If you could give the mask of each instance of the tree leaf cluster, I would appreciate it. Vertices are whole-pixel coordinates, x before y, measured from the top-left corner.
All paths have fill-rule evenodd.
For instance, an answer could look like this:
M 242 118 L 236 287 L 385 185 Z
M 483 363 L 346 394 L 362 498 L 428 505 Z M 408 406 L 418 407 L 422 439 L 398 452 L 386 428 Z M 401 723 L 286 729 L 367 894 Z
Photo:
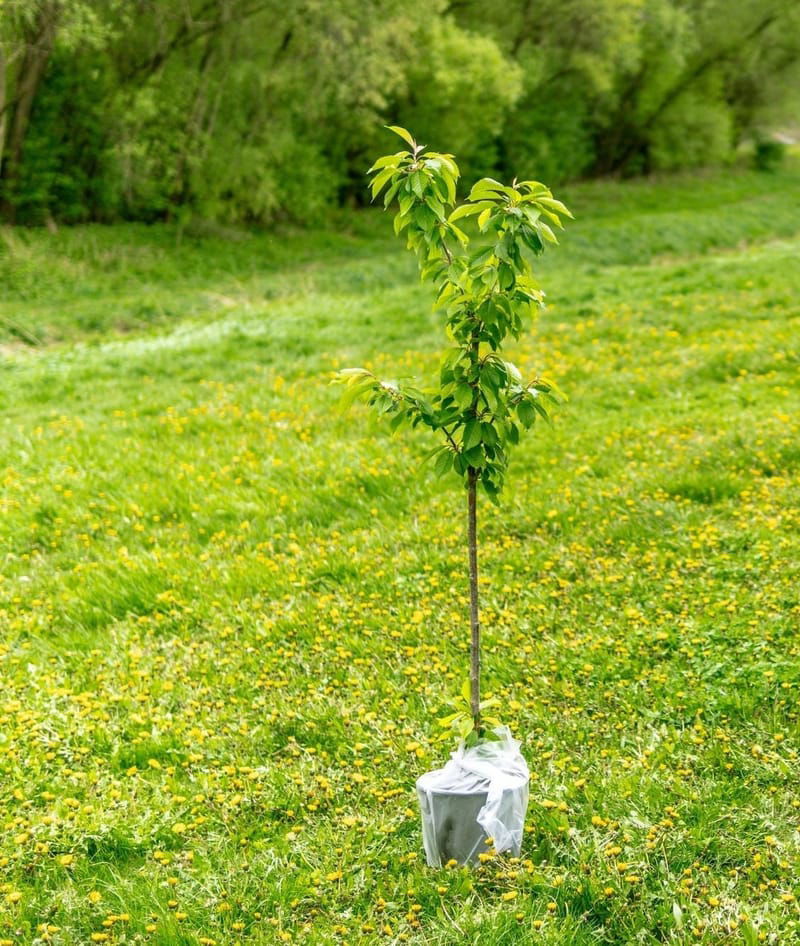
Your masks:
M 537 420 L 549 420 L 550 406 L 558 402 L 560 393 L 552 381 L 539 376 L 524 378 L 518 367 L 504 357 L 503 346 L 509 338 L 518 339 L 544 302 L 544 292 L 534 275 L 533 260 L 558 240 L 555 233 L 572 214 L 541 181 L 525 180 L 507 185 L 488 177 L 476 182 L 463 203 L 457 204 L 458 165 L 452 154 L 434 152 L 419 144 L 404 127 L 389 126 L 409 147 L 378 159 L 369 170 L 372 199 L 381 198 L 385 208 L 394 207 L 394 231 L 405 236 L 408 249 L 416 254 L 422 279 L 434 285 L 436 307 L 443 315 L 444 331 L 451 344 L 442 355 L 437 387 L 425 391 L 413 382 L 379 379 L 366 369 L 354 368 L 339 372 L 337 379 L 346 385 L 345 403 L 363 399 L 389 420 L 392 431 L 404 426 L 426 427 L 440 435 L 441 444 L 428 455 L 437 476 L 454 472 L 466 482 L 471 474 L 494 502 L 503 488 L 510 450 Z M 462 226 L 473 218 L 479 231 L 473 240 Z

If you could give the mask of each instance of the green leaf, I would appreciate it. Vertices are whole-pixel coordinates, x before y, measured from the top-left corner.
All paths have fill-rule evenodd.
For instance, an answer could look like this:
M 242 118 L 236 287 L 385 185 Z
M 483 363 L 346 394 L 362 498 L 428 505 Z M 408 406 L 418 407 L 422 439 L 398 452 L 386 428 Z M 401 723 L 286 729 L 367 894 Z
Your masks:
M 524 181 L 519 183 L 519 188 L 524 188 L 535 194 L 550 195 L 550 191 L 547 186 L 537 181 Z
M 552 400 L 560 402 L 567 402 L 569 397 L 562 391 L 554 381 L 549 378 L 540 378 L 530 386 L 550 396 Z
M 384 156 L 376 160 L 367 173 L 370 174 L 377 170 L 388 167 L 396 168 L 400 161 L 409 152 L 403 151 L 390 155 Z
M 506 263 L 501 262 L 498 267 L 499 281 L 500 288 L 503 290 L 509 290 L 514 284 L 515 279 L 513 267 Z
M 471 683 L 469 678 L 462 683 L 462 685 L 460 693 L 462 698 L 468 704 L 466 705 L 471 705 Z
M 415 197 L 411 194 L 406 193 L 398 198 L 398 204 L 401 214 L 407 214 L 412 209 L 416 202 Z
M 395 168 L 390 167 L 383 170 L 372 180 L 371 184 L 372 198 L 375 198 L 383 187 L 393 176 L 396 172 Z
M 345 409 L 351 406 L 356 400 L 377 388 L 377 381 L 370 377 L 347 386 L 340 399 L 340 408 Z
M 454 177 L 448 172 L 444 172 L 440 175 L 440 179 L 444 182 L 447 193 L 447 203 L 452 206 L 456 200 L 456 189 Z
M 522 238 L 525 243 L 533 252 L 537 254 L 541 253 L 544 249 L 542 239 L 537 231 L 528 227 L 523 227 L 520 231 Z
M 338 371 L 333 380 L 339 380 L 352 378 L 371 374 L 367 369 L 359 368 L 346 368 Z
M 468 421 L 465 426 L 462 438 L 462 449 L 469 450 L 481 443 L 482 435 L 482 430 L 480 421 L 476 418 Z
M 549 424 L 551 423 L 549 415 L 540 398 L 533 398 L 531 403 L 535 411 Z
M 425 198 L 426 207 L 427 205 L 435 215 L 441 222 L 445 222 L 444 206 L 440 200 L 439 201 L 435 195 L 428 195 Z
M 399 136 L 409 144 L 412 148 L 416 148 L 416 143 L 409 131 L 399 126 L 393 126 L 387 125 L 386 128 Z
M 483 210 L 478 218 L 477 222 L 479 227 L 482 232 L 484 231 L 485 227 L 489 220 L 492 212 L 492 207 L 491 205 Z
M 460 171 L 457 164 L 453 159 L 453 155 L 447 154 L 437 154 L 437 156 L 456 181 L 460 176 Z
M 499 242 L 494 245 L 494 255 L 500 260 L 506 262 L 511 262 L 511 259 L 508 248 L 504 240 Z
M 541 221 L 539 221 L 538 225 L 539 232 L 543 234 L 546 240 L 554 244 L 558 244 L 558 241 L 555 235 L 548 225 Z
M 469 242 L 469 239 L 466 233 L 451 223 L 450 228 L 451 232 L 455 235 L 463 247 L 467 246 Z
M 493 424 L 488 422 L 482 422 L 481 427 L 481 441 L 489 446 L 495 446 L 499 441 L 499 435 Z
M 386 190 L 384 197 L 384 208 L 386 209 L 395 197 L 399 189 L 401 181 L 397 180 Z
M 517 406 L 517 413 L 521 422 L 525 428 L 530 428 L 535 420 L 536 412 L 532 404 L 526 400 L 522 400 Z
M 450 222 L 479 213 L 485 208 L 493 206 L 492 204 L 485 201 L 474 203 L 466 203 L 459 206 L 450 214 L 449 218 Z
M 420 229 L 428 233 L 433 229 L 437 221 L 436 216 L 425 203 L 418 203 L 415 207 L 413 213 L 413 219 Z
M 486 459 L 481 446 L 476 446 L 462 454 L 469 467 L 482 468 L 486 463 Z
M 481 480 L 481 484 L 490 502 L 496 507 L 500 507 L 499 494 L 499 488 L 483 478 Z
M 460 382 L 456 387 L 454 394 L 456 402 L 463 410 L 470 407 L 473 402 L 474 394 L 472 387 L 464 382 Z
M 549 220 L 553 224 L 560 229 L 564 230 L 564 226 L 559 216 L 553 212 L 541 207 L 541 214 Z
M 486 199 L 497 201 L 504 194 L 513 193 L 510 188 L 505 187 L 502 183 L 490 178 L 483 178 L 476 183 L 471 190 L 468 199 L 471 201 Z
M 450 728 L 463 714 L 459 712 L 457 712 L 447 716 L 439 718 L 437 721 L 439 725 L 446 728 Z
M 452 452 L 448 449 L 443 449 L 441 453 L 436 458 L 434 465 L 434 473 L 438 476 L 442 476 L 448 472 L 449 472 L 452 467 Z
M 550 197 L 538 197 L 536 202 L 547 208 L 562 214 L 572 219 L 575 219 L 573 215 L 565 205 L 560 201 Z

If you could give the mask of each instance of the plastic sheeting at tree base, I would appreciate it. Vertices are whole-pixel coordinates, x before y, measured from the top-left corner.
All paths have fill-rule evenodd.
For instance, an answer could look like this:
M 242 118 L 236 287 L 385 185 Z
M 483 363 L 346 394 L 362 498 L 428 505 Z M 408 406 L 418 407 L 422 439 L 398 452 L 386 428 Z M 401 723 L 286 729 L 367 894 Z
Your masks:
M 460 864 L 475 863 L 482 852 L 493 851 L 519 856 L 529 795 L 529 769 L 519 750 L 520 743 L 512 737 L 507 727 L 498 727 L 494 732 L 496 737 L 468 748 L 461 744 L 444 768 L 426 773 L 417 780 L 417 790 L 422 816 L 423 840 L 428 866 L 440 867 L 453 860 Z

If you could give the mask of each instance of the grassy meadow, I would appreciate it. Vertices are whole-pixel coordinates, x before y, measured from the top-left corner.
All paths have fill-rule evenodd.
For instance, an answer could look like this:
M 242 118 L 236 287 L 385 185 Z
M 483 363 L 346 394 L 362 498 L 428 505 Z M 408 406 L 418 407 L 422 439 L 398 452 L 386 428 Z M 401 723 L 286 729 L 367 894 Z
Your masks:
M 480 508 L 485 690 L 496 694 L 532 768 L 531 801 L 521 859 L 489 858 L 476 870 L 425 868 L 413 786 L 417 775 L 444 762 L 454 747 L 435 721 L 466 677 L 468 640 L 464 496 L 419 466 L 432 443 L 423 432 L 392 437 L 364 406 L 341 415 L 329 377 L 339 367 L 361 364 L 387 376 L 434 376 L 444 342 L 414 262 L 379 212 L 345 215 L 327 232 L 247 233 L 134 225 L 0 233 L 0 944 L 234 946 L 238 943 L 593 946 L 597 944 L 788 944 L 800 941 L 800 171 L 796 162 L 773 174 L 728 171 L 649 182 L 580 184 L 561 193 L 578 218 L 540 267 L 550 305 L 511 355 L 522 367 L 553 376 L 570 397 L 551 428 L 539 425 L 515 452 L 504 504 Z

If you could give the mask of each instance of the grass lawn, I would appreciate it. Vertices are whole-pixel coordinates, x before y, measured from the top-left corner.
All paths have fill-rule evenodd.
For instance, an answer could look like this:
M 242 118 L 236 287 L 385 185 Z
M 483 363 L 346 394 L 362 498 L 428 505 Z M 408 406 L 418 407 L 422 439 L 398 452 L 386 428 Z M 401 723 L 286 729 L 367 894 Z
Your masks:
M 429 294 L 384 215 L 347 215 L 329 233 L 177 233 L 168 227 L 118 226 L 0 234 L 0 944 L 378 944 L 780 944 L 800 941 L 800 166 L 769 175 L 732 171 L 646 183 L 581 185 L 561 193 L 579 218 L 540 268 L 551 306 L 511 354 L 526 369 L 550 374 L 571 397 L 551 429 L 539 426 L 514 455 L 503 508 L 480 507 L 486 690 L 496 694 L 532 768 L 531 802 L 521 859 L 492 858 L 475 870 L 425 868 L 413 786 L 417 774 L 444 762 L 454 747 L 435 722 L 468 673 L 465 499 L 456 486 L 416 471 L 431 442 L 423 432 L 395 438 L 362 406 L 343 417 L 328 378 L 337 367 L 362 364 L 388 376 L 433 376 L 443 342 Z

